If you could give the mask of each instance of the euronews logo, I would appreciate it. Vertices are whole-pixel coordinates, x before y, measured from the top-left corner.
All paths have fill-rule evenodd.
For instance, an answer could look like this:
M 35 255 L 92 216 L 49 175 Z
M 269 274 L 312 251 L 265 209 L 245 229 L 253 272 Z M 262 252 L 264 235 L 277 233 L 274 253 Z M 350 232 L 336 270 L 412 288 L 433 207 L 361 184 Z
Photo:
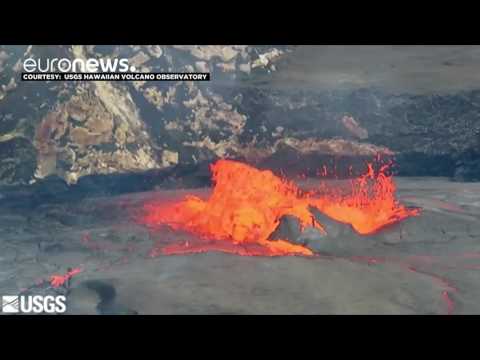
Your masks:
M 133 66 L 129 66 L 129 59 L 125 58 L 112 58 L 99 59 L 91 58 L 87 59 L 77 58 L 72 60 L 68 58 L 39 59 L 31 58 L 24 59 L 23 67 L 25 72 L 30 73 L 48 73 L 59 72 L 63 73 L 74 72 L 90 73 L 105 72 L 118 72 L 122 73 L 129 72 L 135 72 L 136 68 Z
M 49 296 L 33 295 L 27 296 L 2 296 L 2 312 L 7 314 L 22 313 L 33 313 L 37 314 L 44 313 L 49 314 L 64 313 L 66 310 L 66 297 L 61 295 L 57 296 L 47 295 Z

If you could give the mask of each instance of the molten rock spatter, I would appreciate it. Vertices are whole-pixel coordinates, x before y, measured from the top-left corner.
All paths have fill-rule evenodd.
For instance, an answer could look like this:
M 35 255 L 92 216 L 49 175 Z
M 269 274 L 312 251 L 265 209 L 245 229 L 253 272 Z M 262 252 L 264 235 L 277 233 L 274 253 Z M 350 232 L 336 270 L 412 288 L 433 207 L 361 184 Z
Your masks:
M 381 228 L 399 221 L 411 216 L 415 216 L 419 214 L 419 209 L 409 209 L 399 203 L 396 199 L 395 195 L 396 187 L 392 177 L 386 175 L 391 164 L 383 165 L 376 173 L 372 165 L 368 163 L 368 170 L 366 174 L 350 182 L 350 188 L 348 192 L 343 194 L 336 188 L 327 186 L 322 196 L 317 198 L 311 198 L 311 204 L 331 218 L 341 222 L 351 224 L 354 229 L 360 234 L 365 235 L 371 234 L 377 231 Z
M 82 272 L 82 268 L 76 268 L 68 271 L 66 274 L 62 275 L 52 275 L 49 280 L 52 287 L 57 288 L 64 285 L 64 284 L 74 276 Z
M 267 240 L 278 226 L 282 216 L 289 215 L 297 217 L 300 221 L 301 227 L 312 226 L 325 233 L 323 227 L 316 221 L 309 208 L 313 205 L 329 216 L 339 221 L 352 224 L 355 230 L 362 234 L 368 234 L 388 224 L 416 214 L 416 212 L 405 208 L 396 201 L 394 195 L 395 188 L 392 178 L 384 175 L 384 168 L 376 175 L 370 165 L 366 175 L 352 182 L 352 193 L 348 195 L 339 194 L 332 190 L 321 196 L 301 192 L 294 183 L 278 178 L 270 170 L 262 171 L 240 162 L 225 160 L 220 160 L 211 166 L 214 185 L 212 196 L 206 201 L 194 196 L 187 196 L 183 201 L 172 204 L 149 203 L 145 207 L 147 214 L 141 221 L 148 225 L 167 225 L 176 230 L 184 230 L 198 235 L 207 240 L 202 244 L 174 245 L 164 248 L 163 253 L 171 254 L 176 253 L 203 252 L 209 249 L 246 255 L 313 255 L 312 251 L 304 246 L 296 245 L 284 240 Z

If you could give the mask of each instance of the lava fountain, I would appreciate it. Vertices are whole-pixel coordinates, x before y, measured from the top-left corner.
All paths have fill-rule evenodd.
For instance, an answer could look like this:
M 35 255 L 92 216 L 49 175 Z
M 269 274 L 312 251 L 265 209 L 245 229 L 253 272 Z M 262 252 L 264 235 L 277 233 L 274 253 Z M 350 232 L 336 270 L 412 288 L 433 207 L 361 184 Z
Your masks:
M 325 186 L 315 191 L 303 192 L 292 182 L 278 177 L 268 170 L 260 170 L 240 162 L 228 160 L 218 160 L 211 168 L 214 185 L 212 195 L 206 200 L 190 195 L 175 203 L 165 203 L 157 201 L 152 201 L 144 205 L 145 214 L 141 217 L 140 222 L 153 227 L 164 225 L 174 230 L 181 230 L 198 235 L 199 243 L 173 244 L 160 249 L 162 254 L 171 254 L 201 252 L 214 250 L 246 255 L 278 256 L 283 255 L 313 255 L 312 251 L 306 247 L 283 240 L 268 240 L 279 224 L 282 216 L 290 215 L 299 219 L 302 228 L 310 225 L 326 235 L 321 224 L 316 221 L 310 210 L 313 206 L 334 220 L 350 224 L 360 234 L 371 234 L 388 225 L 419 213 L 418 209 L 409 209 L 399 203 L 395 198 L 395 185 L 391 176 L 386 175 L 386 166 L 375 172 L 372 165 L 368 164 L 368 173 L 350 182 L 351 187 L 349 192 L 343 193 L 333 187 Z

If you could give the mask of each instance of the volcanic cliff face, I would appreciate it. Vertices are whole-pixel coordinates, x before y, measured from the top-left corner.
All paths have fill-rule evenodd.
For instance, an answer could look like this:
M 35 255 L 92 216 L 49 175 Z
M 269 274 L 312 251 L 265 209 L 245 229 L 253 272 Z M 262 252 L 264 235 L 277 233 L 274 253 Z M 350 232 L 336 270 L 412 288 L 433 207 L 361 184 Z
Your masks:
M 284 170 L 286 164 L 297 173 L 304 173 L 325 164 L 332 168 L 338 163 L 354 165 L 379 153 L 386 157 L 397 156 L 400 174 L 413 175 L 442 175 L 464 180 L 480 179 L 480 166 L 478 158 L 480 122 L 477 114 L 480 91 L 470 91 L 458 94 L 434 95 L 391 94 L 372 88 L 344 90 L 282 89 L 267 86 L 272 75 L 283 70 L 283 65 L 296 55 L 296 47 L 286 46 L 0 46 L 0 184 L 5 185 L 34 183 L 49 176 L 58 177 L 73 185 L 86 175 L 141 172 L 172 167 L 208 163 L 218 158 L 237 158 L 262 166 Z M 127 57 L 138 70 L 148 72 L 189 71 L 210 71 L 212 82 L 20 82 L 23 60 L 28 57 L 53 58 Z
M 81 83 L 53 82 L 23 83 L 19 81 L 23 60 L 28 57 L 47 58 L 127 57 L 134 66 L 142 72 L 195 71 L 210 71 L 215 81 L 230 83 L 243 76 L 272 71 L 275 60 L 289 50 L 266 47 L 227 46 L 2 46 L 0 53 L 0 65 L 2 69 L 0 98 L 1 128 L 1 154 L 0 179 L 3 184 L 31 183 L 51 175 L 59 176 L 71 184 L 86 175 L 158 169 L 180 163 L 193 163 L 225 155 L 230 147 L 238 147 L 239 138 L 245 126 L 247 115 L 238 111 L 235 102 L 225 100 L 221 93 L 215 90 L 214 84 L 205 84 L 178 82 L 150 83 L 144 82 L 120 83 L 101 82 Z

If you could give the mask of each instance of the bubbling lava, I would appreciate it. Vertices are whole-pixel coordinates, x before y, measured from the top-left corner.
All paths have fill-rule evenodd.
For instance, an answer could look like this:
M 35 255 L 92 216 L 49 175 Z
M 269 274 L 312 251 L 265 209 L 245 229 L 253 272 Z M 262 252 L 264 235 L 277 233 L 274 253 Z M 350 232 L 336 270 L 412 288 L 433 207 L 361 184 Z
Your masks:
M 323 192 L 322 196 L 315 196 L 315 192 L 311 192 L 307 197 L 311 205 L 316 207 L 329 217 L 336 220 L 347 224 L 351 224 L 355 231 L 363 235 L 373 234 L 382 228 L 411 216 L 419 215 L 419 209 L 409 209 L 399 203 L 396 199 L 395 195 L 396 187 L 392 177 L 386 175 L 392 163 L 385 164 L 376 172 L 372 164 L 369 162 L 367 173 L 354 180 L 350 181 L 350 186 L 347 192 L 342 192 L 339 188 L 330 186 L 323 184 Z
M 146 214 L 141 218 L 141 222 L 149 226 L 166 225 L 175 230 L 182 230 L 196 235 L 202 240 L 194 244 L 173 244 L 162 248 L 161 253 L 170 254 L 203 252 L 213 250 L 234 253 L 241 255 L 264 255 L 268 256 L 291 255 L 313 255 L 312 251 L 306 247 L 283 240 L 268 240 L 279 224 L 282 216 L 290 215 L 299 219 L 302 229 L 309 225 L 326 234 L 321 224 L 317 222 L 310 209 L 315 207 L 331 218 L 351 225 L 360 234 L 370 234 L 387 225 L 418 214 L 418 210 L 406 208 L 395 200 L 395 185 L 391 176 L 385 175 L 387 168 L 383 166 L 377 174 L 370 163 L 366 174 L 352 181 L 349 192 L 343 193 L 332 187 L 324 186 L 315 191 L 303 192 L 294 183 L 278 177 L 268 170 L 260 170 L 240 162 L 228 160 L 218 160 L 211 168 L 214 186 L 212 195 L 206 200 L 190 195 L 181 201 L 174 203 L 165 203 L 153 201 L 145 205 Z

